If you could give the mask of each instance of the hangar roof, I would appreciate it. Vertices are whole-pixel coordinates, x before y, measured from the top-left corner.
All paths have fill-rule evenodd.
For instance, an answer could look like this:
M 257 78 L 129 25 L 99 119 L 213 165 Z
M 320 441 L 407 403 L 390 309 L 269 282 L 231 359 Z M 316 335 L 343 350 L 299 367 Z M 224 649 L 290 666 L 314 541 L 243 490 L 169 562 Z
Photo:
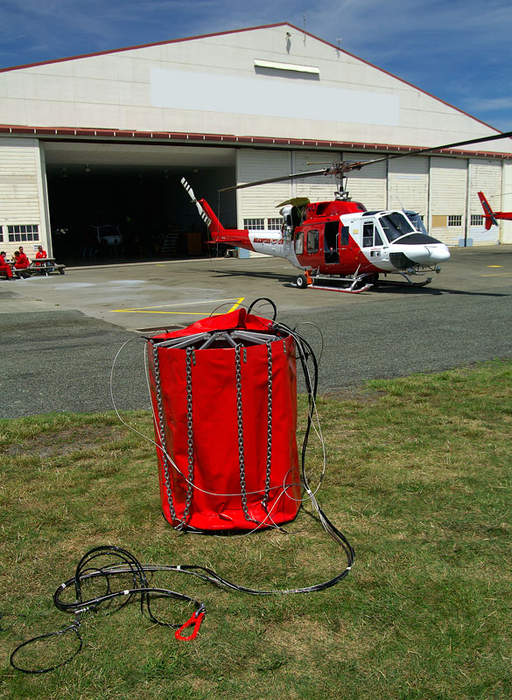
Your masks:
M 113 139 L 222 143 L 237 145 L 339 149 L 403 150 L 497 134 L 498 130 L 380 68 L 287 22 L 99 52 L 0 70 L 0 91 L 5 122 L 0 133 L 72 138 L 91 137 Z M 512 154 L 511 139 L 467 148 L 472 154 L 506 156 Z

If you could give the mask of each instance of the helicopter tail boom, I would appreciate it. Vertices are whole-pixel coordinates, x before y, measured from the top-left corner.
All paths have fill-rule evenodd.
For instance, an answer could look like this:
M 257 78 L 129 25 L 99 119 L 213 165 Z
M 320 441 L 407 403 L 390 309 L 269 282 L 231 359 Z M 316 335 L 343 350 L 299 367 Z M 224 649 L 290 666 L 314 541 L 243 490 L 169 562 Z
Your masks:
M 213 242 L 229 244 L 252 250 L 253 248 L 249 238 L 249 234 L 248 230 L 230 229 L 226 230 L 206 200 L 202 198 L 197 200 L 191 187 L 184 177 L 181 182 L 197 209 L 202 220 L 206 223 Z
M 198 203 L 201 205 L 210 221 L 208 228 L 213 242 L 229 244 L 252 250 L 253 247 L 249 238 L 249 232 L 245 229 L 241 230 L 237 229 L 225 229 L 205 199 L 200 199 Z

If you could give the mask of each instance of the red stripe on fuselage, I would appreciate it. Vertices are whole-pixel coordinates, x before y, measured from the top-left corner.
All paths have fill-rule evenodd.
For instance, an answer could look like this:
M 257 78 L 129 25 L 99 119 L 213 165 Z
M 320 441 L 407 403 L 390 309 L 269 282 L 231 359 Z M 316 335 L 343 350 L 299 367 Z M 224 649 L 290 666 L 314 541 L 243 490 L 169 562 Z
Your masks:
M 348 245 L 340 246 L 338 237 L 338 249 L 339 261 L 330 263 L 326 261 L 326 254 L 329 252 L 324 250 L 325 220 L 321 222 L 309 222 L 303 230 L 305 234 L 311 230 L 318 230 L 322 232 L 319 242 L 319 250 L 312 254 L 304 253 L 297 256 L 298 261 L 305 269 L 318 270 L 322 274 L 340 275 L 344 276 L 354 274 L 358 269 L 358 273 L 375 272 L 383 271 L 367 259 L 356 242 L 350 235 Z M 304 250 L 307 251 L 307 240 L 304 241 Z M 295 234 L 300 233 L 300 228 Z M 307 239 L 306 234 L 303 238 Z

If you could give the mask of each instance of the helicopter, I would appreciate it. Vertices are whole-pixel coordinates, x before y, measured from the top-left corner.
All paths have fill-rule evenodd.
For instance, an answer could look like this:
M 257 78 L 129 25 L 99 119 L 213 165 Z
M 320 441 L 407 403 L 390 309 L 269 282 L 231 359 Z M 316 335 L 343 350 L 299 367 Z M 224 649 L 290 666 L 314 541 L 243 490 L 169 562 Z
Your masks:
M 504 138 L 512 134 L 508 132 L 496 135 L 428 148 L 415 149 L 406 154 L 398 154 L 365 161 L 335 163 L 324 169 L 298 173 L 235 185 L 217 190 L 222 192 L 287 180 L 322 175 L 333 175 L 340 181 L 333 200 L 313 203 L 306 198 L 293 198 L 278 204 L 283 221 L 280 231 L 256 231 L 224 228 L 206 199 L 197 199 L 190 184 L 182 177 L 181 182 L 208 228 L 213 243 L 222 243 L 285 259 L 301 271 L 294 282 L 299 289 L 316 288 L 355 294 L 366 291 L 378 284 L 380 275 L 398 274 L 402 279 L 398 282 L 413 286 L 423 286 L 433 281 L 431 276 L 414 283 L 412 278 L 440 272 L 440 263 L 450 260 L 450 252 L 444 243 L 429 236 L 417 211 L 396 209 L 367 211 L 363 204 L 351 200 L 346 185 L 348 172 L 385 160 Z
M 483 192 L 478 192 L 478 196 L 482 205 L 484 212 L 485 226 L 486 230 L 490 230 L 491 226 L 493 225 L 497 226 L 498 224 L 497 219 L 512 220 L 512 212 L 494 212 L 491 207 Z

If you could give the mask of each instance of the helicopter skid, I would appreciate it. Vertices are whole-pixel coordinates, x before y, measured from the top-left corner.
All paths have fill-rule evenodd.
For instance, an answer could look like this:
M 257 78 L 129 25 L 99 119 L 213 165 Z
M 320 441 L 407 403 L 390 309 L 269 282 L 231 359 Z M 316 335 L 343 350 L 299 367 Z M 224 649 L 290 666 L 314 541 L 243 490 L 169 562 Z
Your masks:
M 364 286 L 356 289 L 336 287 L 334 286 L 318 285 L 313 283 L 312 285 L 308 285 L 308 289 L 314 289 L 339 292 L 345 293 L 356 294 L 367 291 L 374 285 L 370 284 L 367 284 Z
M 428 278 L 424 280 L 419 282 L 413 282 L 409 280 L 408 285 L 409 286 L 418 287 L 422 287 L 427 285 L 431 283 L 432 282 L 432 278 Z
M 364 273 L 354 277 L 331 277 L 318 275 L 312 278 L 308 288 L 317 289 L 347 293 L 358 293 L 366 291 L 374 285 L 370 275 Z
M 420 281 L 416 282 L 411 281 L 408 277 L 404 275 L 405 280 L 386 280 L 379 279 L 379 286 L 389 286 L 412 287 L 424 287 L 432 282 L 432 278 L 430 277 Z

